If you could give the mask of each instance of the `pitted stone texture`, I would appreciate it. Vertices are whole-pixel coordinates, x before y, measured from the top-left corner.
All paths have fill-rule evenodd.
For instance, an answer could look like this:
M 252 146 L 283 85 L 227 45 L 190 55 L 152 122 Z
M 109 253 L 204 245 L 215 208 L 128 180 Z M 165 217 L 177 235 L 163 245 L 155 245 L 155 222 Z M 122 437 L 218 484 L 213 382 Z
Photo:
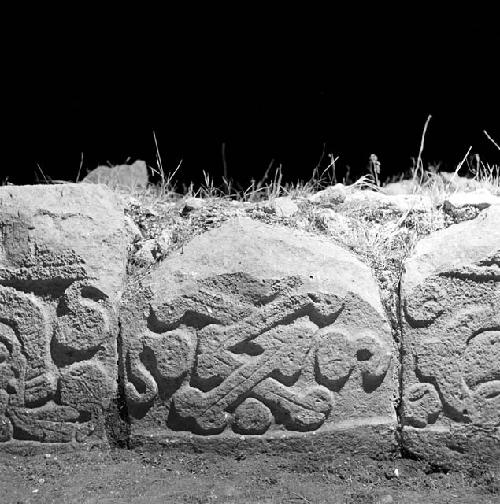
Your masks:
M 242 218 L 233 220 L 194 239 L 155 268 L 144 278 L 129 288 L 120 314 L 124 340 L 124 366 L 126 373 L 126 390 L 133 437 L 156 435 L 176 438 L 186 431 L 201 435 L 291 436 L 295 432 L 313 432 L 367 425 L 383 425 L 390 431 L 396 424 L 393 403 L 396 391 L 392 336 L 379 297 L 377 286 L 368 267 L 340 247 L 315 236 Z
M 403 408 L 404 438 L 419 456 L 426 453 L 426 446 L 439 446 L 439 442 L 428 443 L 432 436 L 443 440 L 442 451 L 453 457 L 473 451 L 478 438 L 484 438 L 480 446 L 490 445 L 490 453 L 500 454 L 500 207 L 496 206 L 483 211 L 476 219 L 458 224 L 434 234 L 418 243 L 412 256 L 406 263 L 406 269 L 402 282 L 403 334 Z M 450 440 L 461 438 L 461 450 L 450 449 Z
M 0 187 L 0 441 L 14 444 L 25 441 L 53 443 L 86 442 L 102 442 L 106 440 L 105 423 L 107 413 L 116 395 L 117 373 L 117 336 L 118 332 L 117 305 L 124 284 L 129 237 L 120 203 L 108 189 L 99 186 L 68 184 L 70 185 L 9 187 Z
M 253 398 L 247 399 L 235 409 L 234 424 L 235 431 L 248 434 L 264 434 L 268 429 L 272 421 L 272 413 L 270 409 L 258 400 Z

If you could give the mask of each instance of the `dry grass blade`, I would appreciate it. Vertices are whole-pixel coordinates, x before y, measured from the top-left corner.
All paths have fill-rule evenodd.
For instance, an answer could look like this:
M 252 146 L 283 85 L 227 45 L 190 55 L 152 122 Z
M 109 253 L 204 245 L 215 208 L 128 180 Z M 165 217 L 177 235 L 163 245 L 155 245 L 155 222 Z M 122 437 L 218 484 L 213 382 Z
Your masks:
M 414 179 L 415 181 L 416 175 L 420 175 L 419 182 L 421 185 L 423 181 L 424 171 L 422 158 L 422 154 L 424 149 L 425 137 L 428 127 L 430 121 L 433 116 L 429 115 L 426 121 L 424 126 L 420 144 L 419 153 L 417 158 L 416 169 L 414 173 Z
M 311 501 L 309 500 L 304 496 L 298 493 L 291 491 L 289 492 L 294 495 L 300 499 L 304 502 L 308 504 L 311 504 Z
M 268 196 L 270 199 L 273 198 L 278 198 L 280 195 L 282 191 L 282 184 L 281 186 L 283 176 L 282 171 L 282 166 L 280 165 L 275 171 L 274 177 L 273 181 L 268 189 Z
M 83 167 L 83 163 L 84 155 L 82 151 L 81 154 L 81 155 L 79 167 L 76 178 L 75 182 L 77 182 L 77 184 L 80 180 L 81 171 Z
M 374 191 L 380 191 L 380 187 L 379 187 L 371 174 L 367 174 L 369 175 L 363 175 L 350 186 L 353 189 L 360 189 L 364 188 L 373 190 Z
M 472 146 L 470 146 L 467 152 L 463 158 L 457 166 L 451 178 L 450 182 L 453 182 L 459 171 L 463 165 L 466 161 L 472 149 Z
M 499 151 L 500 149 L 500 145 L 490 136 L 486 130 L 483 130 L 483 132 L 487 137 L 495 146 Z
M 36 163 L 36 165 L 42 176 L 46 184 L 50 184 L 51 183 L 51 179 L 49 178 L 47 178 L 39 164 L 40 163 Z

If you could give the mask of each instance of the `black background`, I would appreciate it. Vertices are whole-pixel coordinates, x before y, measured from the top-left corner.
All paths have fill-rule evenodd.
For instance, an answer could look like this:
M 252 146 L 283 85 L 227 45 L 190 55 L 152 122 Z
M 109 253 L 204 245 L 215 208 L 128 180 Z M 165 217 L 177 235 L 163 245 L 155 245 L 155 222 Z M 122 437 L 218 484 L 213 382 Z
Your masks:
M 126 24 L 103 22 L 99 25 L 65 22 L 24 35 L 18 32 L 5 48 L 4 80 L 9 90 L 3 93 L 4 122 L 8 130 L 4 147 L 1 179 L 16 183 L 31 183 L 42 178 L 76 180 L 83 152 L 82 175 L 99 164 L 118 164 L 139 158 L 155 166 L 155 131 L 165 171 L 172 171 L 183 160 L 177 177 L 180 183 L 201 182 L 203 169 L 219 184 L 223 173 L 221 147 L 225 144 L 228 175 L 243 186 L 252 178 L 259 179 L 272 161 L 274 167 L 282 166 L 285 180 L 308 179 L 317 164 L 327 165 L 329 152 L 338 157 L 338 177 L 341 181 L 348 165 L 354 177 L 364 174 L 370 153 L 376 153 L 382 164 L 382 179 L 406 171 L 418 153 L 423 126 L 428 115 L 433 114 L 426 137 L 424 161 L 441 163 L 441 169 L 453 170 L 470 146 L 490 163 L 500 163 L 500 152 L 483 134 L 484 129 L 499 142 L 500 131 L 497 33 L 485 24 L 486 14 L 474 20 L 466 14 L 461 20 L 423 18 L 410 24 L 413 14 L 400 12 L 398 21 L 378 22 L 365 15 L 345 22 L 322 13 L 312 23 L 300 18 L 292 25 L 279 18 L 264 24 L 261 16 L 244 26 L 245 15 L 236 13 L 231 21 L 212 24 L 199 13 L 196 24 L 191 18 L 166 17 L 154 25 L 135 20 Z

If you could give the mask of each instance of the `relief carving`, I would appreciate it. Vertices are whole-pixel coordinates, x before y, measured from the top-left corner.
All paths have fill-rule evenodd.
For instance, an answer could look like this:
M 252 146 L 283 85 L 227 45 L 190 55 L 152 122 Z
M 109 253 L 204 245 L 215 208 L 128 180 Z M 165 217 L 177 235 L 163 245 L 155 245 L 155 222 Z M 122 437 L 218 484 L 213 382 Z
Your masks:
M 288 430 L 311 431 L 322 426 L 335 406 L 336 395 L 355 372 L 361 376 L 363 389 L 369 394 L 383 382 L 391 361 L 391 349 L 371 328 L 349 327 L 349 309 L 364 302 L 349 293 L 344 299 L 336 295 L 313 292 L 296 292 L 300 282 L 297 278 L 287 278 L 280 281 L 263 281 L 238 273 L 205 279 L 189 293 L 157 306 L 151 306 L 145 329 L 139 337 L 131 338 L 126 357 L 127 382 L 126 391 L 132 417 L 143 418 L 157 401 L 168 404 L 168 425 L 175 430 L 188 430 L 201 435 L 218 434 L 229 428 L 240 434 L 264 434 L 275 423 Z M 367 311 L 374 310 L 366 304 Z
M 485 426 L 500 426 L 500 292 L 498 283 L 500 262 L 499 254 L 495 255 L 458 271 L 448 271 L 432 277 L 412 291 L 406 299 L 405 315 L 408 326 L 407 333 L 415 375 L 419 382 L 406 387 L 404 399 L 405 420 L 410 426 L 421 427 L 434 423 L 442 416 L 453 422 L 468 423 Z
M 72 283 L 59 299 L 40 298 L 31 292 L 24 292 L 11 287 L 0 286 L 0 440 L 5 442 L 12 439 L 54 443 L 81 441 L 89 435 L 103 438 L 103 410 L 115 386 L 104 364 L 112 354 L 109 343 L 111 320 L 111 307 L 103 294 L 86 281 Z

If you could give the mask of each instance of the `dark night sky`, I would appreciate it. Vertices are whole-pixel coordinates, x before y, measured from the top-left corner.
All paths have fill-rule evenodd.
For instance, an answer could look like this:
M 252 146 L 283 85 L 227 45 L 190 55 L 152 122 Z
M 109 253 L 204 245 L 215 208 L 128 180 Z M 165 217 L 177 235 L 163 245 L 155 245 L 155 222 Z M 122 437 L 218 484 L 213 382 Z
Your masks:
M 195 41 L 188 32 L 163 39 L 158 33 L 153 37 L 131 30 L 80 34 L 68 40 L 62 35 L 11 55 L 7 73 L 11 91 L 3 98 L 4 118 L 9 129 L 1 178 L 18 183 L 34 182 L 38 164 L 49 178 L 75 180 L 83 151 L 83 172 L 107 161 L 117 165 L 129 158 L 155 162 L 154 129 L 166 169 L 173 169 L 182 158 L 183 165 L 179 175 L 180 181 L 200 180 L 202 170 L 208 170 L 217 180 L 222 174 L 221 145 L 225 143 L 229 176 L 244 183 L 253 177 L 260 178 L 271 161 L 282 166 L 287 180 L 307 179 L 324 151 L 337 155 L 340 175 L 347 165 L 360 176 L 372 151 L 379 156 L 385 176 L 401 172 L 410 166 L 410 158 L 417 155 L 422 129 L 428 114 L 433 114 L 427 135 L 424 156 L 427 161 L 442 161 L 450 171 L 471 145 L 487 161 L 500 163 L 500 154 L 481 132 L 485 129 L 495 138 L 500 140 L 500 96 L 496 68 L 499 60 L 494 40 L 480 22 L 462 28 L 455 25 L 449 30 L 421 25 L 419 34 L 404 26 L 390 31 L 362 29 L 363 37 L 349 30 L 333 33 L 297 30 L 264 38 L 257 29 L 236 38 L 237 28 L 223 35 L 199 34 Z

